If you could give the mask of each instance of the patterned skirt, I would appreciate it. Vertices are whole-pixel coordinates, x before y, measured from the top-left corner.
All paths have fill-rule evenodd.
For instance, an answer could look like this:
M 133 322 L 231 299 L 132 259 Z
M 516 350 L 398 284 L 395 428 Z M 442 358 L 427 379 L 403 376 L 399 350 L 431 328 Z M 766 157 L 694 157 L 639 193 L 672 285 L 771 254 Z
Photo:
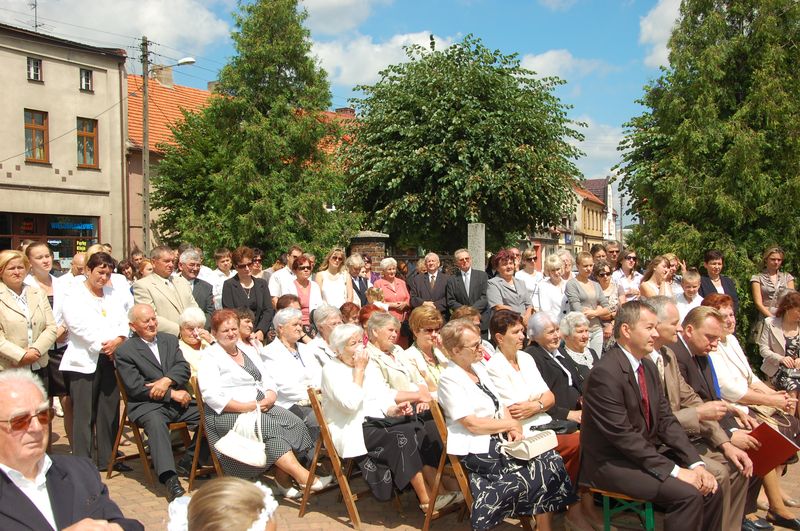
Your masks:
M 230 458 L 215 451 L 226 474 L 246 479 L 255 478 L 270 468 L 278 458 L 291 451 L 295 453 L 299 462 L 304 465 L 308 465 L 313 457 L 313 450 L 314 442 L 311 438 L 308 430 L 302 420 L 284 408 L 274 406 L 267 411 L 262 413 L 261 424 L 261 437 L 264 443 L 267 460 L 265 468 L 254 467 Z M 224 413 L 218 414 L 208 407 L 205 410 L 205 417 L 206 427 L 211 447 L 214 448 L 216 442 L 232 429 L 239 414 L 235 413 Z
M 501 442 L 494 436 L 487 454 L 469 454 L 461 458 L 462 464 L 469 473 L 470 489 L 474 500 L 471 517 L 472 528 L 481 530 L 493 528 L 501 523 L 505 518 L 522 515 L 532 516 L 537 514 L 561 511 L 577 499 L 561 458 L 555 451 L 551 450 L 529 461 L 523 461 L 507 457 L 499 452 Z

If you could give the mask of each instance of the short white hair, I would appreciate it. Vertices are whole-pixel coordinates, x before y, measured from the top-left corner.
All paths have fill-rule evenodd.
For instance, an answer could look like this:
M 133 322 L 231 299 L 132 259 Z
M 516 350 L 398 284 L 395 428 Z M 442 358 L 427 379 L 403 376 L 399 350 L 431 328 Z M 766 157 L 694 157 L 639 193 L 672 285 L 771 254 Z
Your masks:
M 317 328 L 324 324 L 330 317 L 338 315 L 341 319 L 341 313 L 339 309 L 326 303 L 323 303 L 314 310 L 313 315 L 313 321 Z
M 295 308 L 288 307 L 278 311 L 275 315 L 273 319 L 273 323 L 276 328 L 281 327 L 285 325 L 294 319 L 302 319 L 302 311 Z
M 205 326 L 206 320 L 205 314 L 199 307 L 187 307 L 180 315 L 178 319 L 179 328 L 187 324 L 194 324 L 201 327 Z
M 353 268 L 360 268 L 364 266 L 364 261 L 360 253 L 352 253 L 345 261 L 345 265 L 348 269 Z
M 589 326 L 590 324 L 588 319 L 582 312 L 575 311 L 567 313 L 561 320 L 559 327 L 560 327 L 560 331 L 563 337 L 568 337 L 572 335 L 577 327 L 582 326 Z
M 44 400 L 48 400 L 48 395 L 41 379 L 27 368 L 14 368 L 0 371 L 0 386 L 13 383 L 27 382 L 32 384 L 39 390 L 42 395 Z
M 334 328 L 330 335 L 328 343 L 330 347 L 337 355 L 341 353 L 346 345 L 348 340 L 352 337 L 357 334 L 363 335 L 363 330 L 360 326 L 349 323 L 339 325 Z
M 399 329 L 400 327 L 400 321 L 390 313 L 381 311 L 377 311 L 372 313 L 366 324 L 368 336 L 370 340 L 374 338 L 375 332 L 391 325 L 393 325 Z
M 397 267 L 397 262 L 394 258 L 390 257 L 385 257 L 387 258 L 382 259 L 380 263 L 380 267 L 381 269 L 385 269 L 391 267 Z
M 536 312 L 529 318 L 528 325 L 528 338 L 534 338 L 542 334 L 545 330 L 547 328 L 556 324 L 546 312 Z

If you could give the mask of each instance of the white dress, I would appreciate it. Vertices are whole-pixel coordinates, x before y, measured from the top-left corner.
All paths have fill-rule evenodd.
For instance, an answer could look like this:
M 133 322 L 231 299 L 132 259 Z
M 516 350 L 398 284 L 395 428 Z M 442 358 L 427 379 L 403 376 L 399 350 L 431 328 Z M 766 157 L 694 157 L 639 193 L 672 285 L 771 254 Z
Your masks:
M 346 273 L 341 271 L 335 275 L 331 274 L 328 270 L 319 272 L 323 279 L 321 286 L 322 298 L 326 303 L 336 308 L 340 308 L 347 300 L 346 296 L 347 292 L 347 282 L 348 278 Z

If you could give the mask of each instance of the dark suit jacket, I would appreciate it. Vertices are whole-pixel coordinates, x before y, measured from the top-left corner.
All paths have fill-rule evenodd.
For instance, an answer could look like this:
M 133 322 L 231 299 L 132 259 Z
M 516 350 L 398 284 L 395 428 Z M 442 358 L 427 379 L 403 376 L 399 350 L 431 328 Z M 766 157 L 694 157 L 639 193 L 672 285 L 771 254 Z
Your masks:
M 366 296 L 366 292 L 368 288 L 368 284 L 367 279 L 360 276 L 356 277 L 351 277 L 352 282 L 354 291 L 358 297 L 362 307 L 367 305 L 368 301 Z
M 178 339 L 170 334 L 159 332 L 156 337 L 161 364 L 158 362 L 150 349 L 141 338 L 135 335 L 127 340 L 117 349 L 115 354 L 116 366 L 128 396 L 128 416 L 134 422 L 142 416 L 171 402 L 171 389 L 186 389 L 191 373 L 189 364 L 185 360 L 178 345 Z M 149 395 L 150 389 L 144 385 L 153 382 L 165 376 L 173 380 L 174 384 L 160 401 L 154 401 Z
M 237 274 L 223 282 L 222 297 L 222 307 L 231 309 L 246 308 L 253 311 L 255 318 L 254 323 L 255 327 L 254 331 L 260 330 L 266 337 L 275 312 L 273 308 L 267 281 L 257 278 L 252 279 L 254 283 L 249 300 Z
M 547 412 L 556 419 L 566 419 L 568 411 L 580 409 L 578 403 L 581 397 L 583 380 L 577 367 L 573 360 L 568 355 L 560 359 L 561 363 L 565 366 L 572 376 L 572 385 L 569 384 L 569 380 L 561 368 L 552 358 L 548 352 L 534 341 L 524 350 L 533 357 L 539 371 L 548 387 L 555 396 L 555 405 Z
M 484 271 L 470 269 L 470 284 L 468 293 L 464 285 L 460 269 L 457 274 L 450 276 L 446 288 L 446 302 L 448 310 L 451 312 L 462 306 L 470 306 L 481 312 L 481 329 L 484 330 L 488 329 L 488 324 L 489 316 L 487 295 L 488 277 Z
M 633 493 L 637 498 L 654 499 L 658 488 L 651 483 L 636 481 L 640 474 L 646 473 L 662 482 L 667 479 L 676 464 L 685 467 L 702 460 L 672 412 L 662 389 L 655 364 L 647 357 L 643 361 L 650 406 L 651 424 L 648 430 L 645 420 L 641 396 L 635 374 L 627 358 L 620 348 L 615 346 L 607 351 L 591 370 L 585 387 L 580 438 L 582 456 L 580 473 L 581 483 L 626 493 Z M 672 458 L 663 455 L 666 450 L 670 451 Z
M 739 302 L 736 286 L 732 279 L 721 274 L 720 277 L 724 293 L 732 297 L 734 306 L 734 312 L 738 314 Z M 713 293 L 718 293 L 716 289 L 708 276 L 702 276 L 698 294 L 703 297 Z
M 63 529 L 85 518 L 108 520 L 119 525 L 127 531 L 136 531 L 145 529 L 139 521 L 124 518 L 118 506 L 110 499 L 107 487 L 101 482 L 97 469 L 89 459 L 65 455 L 51 455 L 52 465 L 46 475 L 46 482 L 56 523 L 58 529 Z M 4 473 L 0 472 L 0 530 L 32 530 L 39 531 L 52 529 L 45 518 L 25 494 L 16 487 Z
M 563 343 L 559 348 L 559 352 L 566 358 L 572 361 L 574 365 L 575 370 L 580 378 L 580 385 L 579 387 L 582 393 L 584 383 L 588 376 L 590 369 L 586 366 L 573 361 L 566 351 L 566 347 Z M 593 349 L 589 348 L 589 351 L 591 355 L 593 360 L 592 364 L 596 363 L 599 358 L 596 353 Z
M 430 301 L 434 302 L 436 308 L 447 319 L 447 310 L 446 289 L 448 282 L 451 277 L 446 273 L 439 271 L 436 275 L 436 282 L 431 290 L 427 272 L 415 275 L 409 282 L 410 303 L 413 309 L 420 306 L 426 301 Z
M 205 328 L 210 331 L 211 317 L 215 310 L 213 295 L 213 288 L 211 284 L 198 278 L 194 280 L 192 292 L 193 297 L 206 316 L 206 321 Z
M 713 386 L 713 377 L 711 373 L 708 356 L 702 356 L 694 357 L 690 353 L 679 337 L 678 341 L 668 346 L 674 353 L 681 375 L 684 379 L 704 402 L 716 400 L 720 400 Z M 738 428 L 738 424 L 732 414 L 728 411 L 723 418 L 719 420 L 719 423 L 729 436 L 731 428 Z

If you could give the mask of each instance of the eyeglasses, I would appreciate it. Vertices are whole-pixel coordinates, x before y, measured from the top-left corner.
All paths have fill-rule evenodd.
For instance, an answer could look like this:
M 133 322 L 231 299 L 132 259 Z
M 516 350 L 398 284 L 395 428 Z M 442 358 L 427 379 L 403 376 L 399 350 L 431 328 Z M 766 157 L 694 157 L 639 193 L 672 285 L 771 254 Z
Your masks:
M 341 256 L 332 256 L 330 260 L 341 261 L 343 260 L 343 257 Z
M 305 265 L 306 266 L 301 266 L 296 269 L 304 271 L 309 271 L 311 270 L 311 266 Z
M 479 341 L 478 343 L 473 346 L 466 346 L 466 345 L 461 347 L 462 349 L 470 351 L 474 354 L 476 354 L 483 351 L 483 345 L 482 341 Z
M 237 264 L 236 267 L 238 269 L 248 269 L 252 267 L 253 265 L 252 261 L 251 263 L 241 264 Z
M 534 257 L 525 258 L 525 261 L 527 261 L 531 262 L 536 260 L 537 258 L 536 256 L 532 256 Z
M 602 278 L 608 277 L 612 274 L 609 272 L 601 272 L 596 275 L 597 277 Z
M 252 263 L 255 264 L 260 264 L 262 263 L 262 259 L 260 258 L 256 258 L 258 259 L 254 259 Z
M 624 259 L 628 261 L 635 261 L 639 258 L 636 256 L 626 256 Z
M 21 414 L 9 419 L 0 420 L 0 422 L 4 422 L 8 423 L 10 431 L 24 431 L 28 429 L 34 417 L 37 419 L 40 425 L 47 426 L 55 414 L 55 409 L 49 406 L 45 406 L 36 410 L 33 415 L 29 414 Z

